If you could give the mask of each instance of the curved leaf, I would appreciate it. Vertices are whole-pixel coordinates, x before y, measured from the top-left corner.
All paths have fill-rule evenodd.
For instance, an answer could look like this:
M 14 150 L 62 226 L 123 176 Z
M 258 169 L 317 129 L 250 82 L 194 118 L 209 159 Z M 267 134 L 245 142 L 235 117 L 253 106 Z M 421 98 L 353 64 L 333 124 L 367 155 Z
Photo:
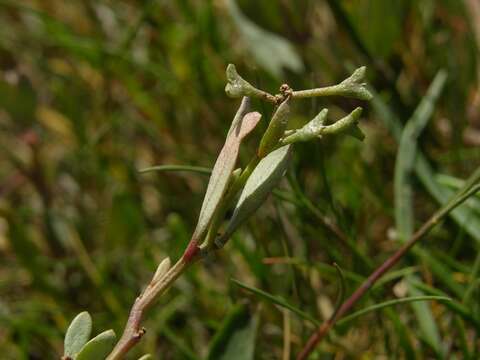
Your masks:
M 158 166 L 153 166 L 145 168 L 139 170 L 140 173 L 145 173 L 155 171 L 165 171 L 165 172 L 169 171 L 190 172 L 194 172 L 206 175 L 210 175 L 212 171 L 210 168 L 196 166 L 182 165 L 156 165 Z
M 288 310 L 292 312 L 298 316 L 308 321 L 317 326 L 322 324 L 311 315 L 294 306 L 289 303 L 284 299 L 278 296 L 269 293 L 262 290 L 245 284 L 235 279 L 230 279 L 234 284 L 250 292 L 267 301 L 277 305 Z
M 255 127 L 259 121 L 262 115 L 257 112 L 251 112 L 245 115 L 246 108 L 245 104 L 247 100 L 244 99 L 235 117 L 231 128 L 228 133 L 227 138 L 214 166 L 206 192 L 195 231 L 191 238 L 197 240 L 202 238 L 206 232 L 213 216 L 227 188 L 230 177 L 234 169 L 237 159 L 241 142 Z
M 386 307 L 393 306 L 398 304 L 415 302 L 422 301 L 438 300 L 439 301 L 451 302 L 452 300 L 451 298 L 443 296 L 413 296 L 404 298 L 391 300 L 376 304 L 353 313 L 337 321 L 337 326 L 344 324 L 353 320 L 361 316 L 366 314 Z
M 248 179 L 235 207 L 233 215 L 224 234 L 217 241 L 217 245 L 221 247 L 239 226 L 254 212 L 258 209 L 283 176 L 287 168 L 291 145 L 286 145 L 275 150 L 270 153 L 260 161 Z
M 97 360 L 106 358 L 113 348 L 116 342 L 116 336 L 114 330 L 108 330 L 101 333 L 86 343 L 74 360 Z

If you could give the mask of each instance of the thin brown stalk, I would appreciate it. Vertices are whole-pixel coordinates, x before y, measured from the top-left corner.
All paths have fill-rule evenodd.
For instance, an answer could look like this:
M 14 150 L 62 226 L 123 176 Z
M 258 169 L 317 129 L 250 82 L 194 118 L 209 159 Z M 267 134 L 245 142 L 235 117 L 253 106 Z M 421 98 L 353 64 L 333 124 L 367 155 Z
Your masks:
M 471 196 L 480 190 L 480 185 L 476 185 L 466 191 L 462 191 L 457 195 L 449 203 L 439 210 L 413 234 L 411 238 L 381 265 L 368 277 L 340 307 L 335 315 L 321 325 L 311 336 L 301 351 L 297 356 L 296 360 L 304 360 L 312 353 L 315 348 L 328 333 L 338 320 L 349 311 L 368 290 L 387 272 L 421 239 L 447 215 L 458 206 Z

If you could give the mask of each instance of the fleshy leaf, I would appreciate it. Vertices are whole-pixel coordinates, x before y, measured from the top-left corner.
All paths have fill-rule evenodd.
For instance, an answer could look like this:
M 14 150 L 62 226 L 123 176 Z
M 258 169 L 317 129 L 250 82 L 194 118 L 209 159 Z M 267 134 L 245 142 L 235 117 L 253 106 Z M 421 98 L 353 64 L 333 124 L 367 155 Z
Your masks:
M 326 119 L 328 111 L 327 109 L 323 109 L 319 114 L 302 128 L 285 132 L 285 136 L 281 141 L 282 144 L 291 144 L 297 142 L 309 141 L 316 138 L 320 138 L 324 135 L 333 135 L 343 133 L 354 137 L 360 140 L 364 140 L 364 135 L 358 126 L 358 120 L 362 112 L 362 108 L 358 107 L 347 115 L 333 124 L 327 126 L 323 125 Z
M 297 142 L 301 142 L 308 141 L 320 136 L 320 133 L 323 127 L 328 114 L 328 109 L 323 109 L 320 113 L 300 129 L 291 130 L 285 134 L 287 135 L 282 141 L 282 143 L 287 144 Z
M 116 336 L 114 331 L 110 329 L 101 333 L 86 343 L 78 354 L 75 358 L 75 360 L 97 360 L 106 358 L 113 348 L 116 342 Z
M 213 216 L 226 190 L 237 160 L 241 141 L 253 130 L 260 120 L 261 116 L 258 112 L 252 112 L 242 116 L 247 109 L 243 101 L 233 121 L 234 125 L 229 131 L 224 145 L 217 159 L 213 169 L 204 199 L 196 228 L 192 237 L 193 240 L 200 240 L 205 234 Z M 237 123 L 237 118 L 241 118 Z
M 321 134 L 338 134 L 343 132 L 356 138 L 360 140 L 363 140 L 365 136 L 357 125 L 358 124 L 358 120 L 362 113 L 362 107 L 358 107 L 348 115 L 331 125 L 327 126 L 322 129 Z
M 221 247 L 241 224 L 260 207 L 270 193 L 279 182 L 283 176 L 287 168 L 290 151 L 290 145 L 286 145 L 273 151 L 260 161 L 248 179 L 235 207 L 233 215 L 224 234 L 216 241 L 217 246 Z
M 341 82 L 338 86 L 343 89 L 343 96 L 354 98 L 362 100 L 371 100 L 373 96 L 372 95 L 367 88 L 365 83 L 363 83 L 365 76 L 366 71 L 366 67 L 364 66 L 355 70 L 353 74 L 348 78 Z
M 242 37 L 250 52 L 258 64 L 265 69 L 278 78 L 283 75 L 283 67 L 296 72 L 301 72 L 304 68 L 302 60 L 290 42 L 275 34 L 264 30 L 248 19 L 240 10 L 234 0 L 228 0 L 226 4 L 229 12 Z
M 64 343 L 64 356 L 67 357 L 74 358 L 78 352 L 79 353 L 82 348 L 87 342 L 90 336 L 92 328 L 92 320 L 90 314 L 85 311 L 80 313 L 73 319 L 68 328 L 65 336 Z

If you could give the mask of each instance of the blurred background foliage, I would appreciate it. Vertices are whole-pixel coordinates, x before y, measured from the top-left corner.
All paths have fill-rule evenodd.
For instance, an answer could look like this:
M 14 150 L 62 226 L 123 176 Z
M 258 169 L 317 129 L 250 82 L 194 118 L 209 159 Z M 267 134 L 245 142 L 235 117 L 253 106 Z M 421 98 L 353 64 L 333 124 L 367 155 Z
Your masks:
M 474 0 L 323 0 L 282 1 L 118 0 L 0 0 L 0 309 L 0 348 L 3 359 L 55 359 L 61 354 L 63 333 L 74 314 L 87 309 L 94 317 L 94 332 L 113 327 L 119 335 L 135 298 L 163 257 L 179 258 L 196 221 L 208 177 L 190 173 L 139 173 L 138 169 L 157 164 L 183 164 L 212 167 L 238 103 L 224 94 L 226 64 L 235 63 L 241 75 L 257 86 L 274 93 L 286 81 L 294 90 L 329 85 L 344 80 L 355 66 L 367 65 L 369 82 L 376 91 L 376 99 L 366 107 L 361 124 L 366 140 L 341 137 L 297 146 L 292 167 L 280 190 L 216 258 L 210 258 L 187 273 L 149 314 L 145 327 L 149 330 L 134 354 L 149 352 L 161 359 L 202 359 L 210 352 L 210 358 L 254 358 L 269 359 L 287 358 L 298 351 L 314 326 L 229 282 L 230 277 L 283 298 L 320 321 L 332 313 L 338 286 L 333 261 L 345 271 L 348 293 L 401 243 L 395 233 L 393 180 L 400 128 L 408 121 L 439 69 L 448 71 L 447 84 L 417 145 L 431 172 L 410 178 L 414 191 L 415 227 L 419 226 L 460 181 L 479 164 L 480 127 L 479 88 L 480 4 Z M 371 291 L 360 307 L 407 294 L 406 276 L 415 276 L 419 292 L 452 296 L 456 307 L 433 302 L 426 305 L 427 318 L 407 304 L 383 310 L 338 327 L 312 358 L 476 358 L 479 353 L 478 333 L 480 321 L 478 282 L 480 237 L 480 213 L 477 201 L 471 201 L 463 217 L 450 218 L 430 235 L 422 248 L 404 261 L 382 285 Z M 361 104 L 354 100 L 331 98 L 298 101 L 290 126 L 299 127 L 327 105 L 334 120 Z M 261 131 L 257 130 L 240 154 L 243 165 L 253 152 Z M 269 104 L 254 103 L 267 121 L 272 110 Z M 238 325 L 243 332 L 231 332 Z

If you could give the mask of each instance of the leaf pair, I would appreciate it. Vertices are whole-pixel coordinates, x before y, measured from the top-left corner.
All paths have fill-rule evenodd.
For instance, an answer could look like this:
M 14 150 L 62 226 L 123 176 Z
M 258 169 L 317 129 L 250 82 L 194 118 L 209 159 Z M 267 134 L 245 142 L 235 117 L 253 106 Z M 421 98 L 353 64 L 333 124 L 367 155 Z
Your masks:
M 346 116 L 332 124 L 327 126 L 324 125 L 326 121 L 328 113 L 328 109 L 324 109 L 308 123 L 299 129 L 286 131 L 285 136 L 282 140 L 282 144 L 289 144 L 297 142 L 303 142 L 322 137 L 324 135 L 330 135 L 344 133 L 354 137 L 360 140 L 364 140 L 364 135 L 358 126 L 358 120 L 362 113 L 362 107 L 358 107 Z
M 249 99 L 245 96 L 235 116 L 227 136 L 225 143 L 217 159 L 211 174 L 195 231 L 192 236 L 192 240 L 199 241 L 204 237 L 213 218 L 225 194 L 238 157 L 240 145 L 243 139 L 253 130 L 260 120 L 261 116 L 258 112 L 253 112 L 247 113 L 249 106 Z
M 116 342 L 116 336 L 114 330 L 108 330 L 101 333 L 95 337 L 89 340 L 92 328 L 92 319 L 88 312 L 82 312 L 75 317 L 70 324 L 67 330 L 64 341 L 64 358 L 68 359 L 83 360 L 93 360 L 106 358 L 113 348 Z

